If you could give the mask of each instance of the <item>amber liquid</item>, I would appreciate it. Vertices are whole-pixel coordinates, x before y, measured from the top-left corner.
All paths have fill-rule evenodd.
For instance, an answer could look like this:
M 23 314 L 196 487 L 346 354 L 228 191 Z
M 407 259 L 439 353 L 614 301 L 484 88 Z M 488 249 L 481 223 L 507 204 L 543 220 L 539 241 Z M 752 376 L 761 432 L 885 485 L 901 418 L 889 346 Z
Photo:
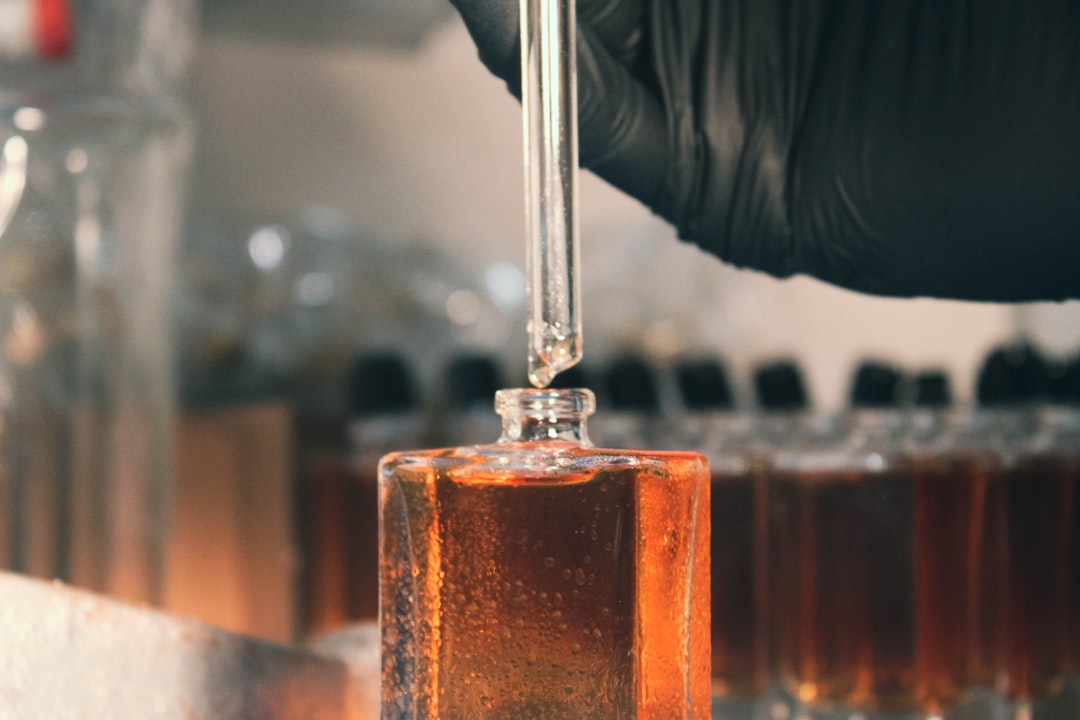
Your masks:
M 766 477 L 762 474 L 749 471 L 735 474 L 713 473 L 711 487 L 711 645 L 713 697 L 746 699 L 760 696 L 768 685 L 767 589 L 766 544 L 767 536 Z
M 914 498 L 910 476 L 885 473 L 866 475 L 856 472 L 807 472 L 778 475 L 770 501 L 772 570 L 777 667 L 781 684 L 800 701 L 811 706 L 841 704 L 866 710 L 907 709 L 914 703 L 914 634 L 915 610 L 912 590 L 913 546 L 911 517 Z
M 383 647 L 383 718 L 453 718 L 577 720 L 709 718 L 708 579 L 708 483 L 700 457 L 681 453 L 649 454 L 585 450 L 561 443 L 512 444 L 493 446 L 489 455 L 467 455 L 465 450 L 392 457 L 383 463 L 381 548 Z M 516 452 L 532 452 L 543 471 L 500 470 L 497 458 Z
M 870 711 L 916 711 L 928 714 L 947 714 L 972 688 L 1000 688 L 1004 675 L 1005 629 L 1005 485 L 984 460 L 958 458 L 915 463 L 908 471 L 892 473 L 794 473 L 778 478 L 772 508 L 777 662 L 782 683 L 790 692 L 807 705 L 842 705 Z
M 918 705 L 923 712 L 942 714 L 955 707 L 973 687 L 1002 689 L 1005 668 L 1006 528 L 1005 482 L 996 464 L 990 457 L 957 455 L 920 462 L 915 469 L 916 669 Z
M 374 459 L 363 465 L 349 462 L 339 453 L 321 453 L 307 458 L 300 500 L 302 509 L 300 533 L 305 563 L 302 574 L 301 635 L 315 635 L 336 629 L 355 621 L 372 620 L 378 618 L 378 489 Z
M 1075 460 L 1049 454 L 1021 460 L 1008 474 L 1009 560 L 1009 588 L 1008 601 L 1010 694 L 1022 701 L 1056 694 L 1068 672 L 1075 673 L 1080 644 L 1080 491 L 1078 484 L 1078 467 Z

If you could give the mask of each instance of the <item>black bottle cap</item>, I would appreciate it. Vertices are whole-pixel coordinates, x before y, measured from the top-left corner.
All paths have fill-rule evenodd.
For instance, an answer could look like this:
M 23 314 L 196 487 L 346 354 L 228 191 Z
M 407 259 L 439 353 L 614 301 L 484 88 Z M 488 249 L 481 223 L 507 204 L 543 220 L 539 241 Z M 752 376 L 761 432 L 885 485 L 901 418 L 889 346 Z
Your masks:
M 986 357 L 978 375 L 976 394 L 979 404 L 985 406 L 1016 406 L 1045 399 L 1047 394 L 1047 375 L 1046 362 L 1035 348 L 1027 342 L 997 347 Z
M 652 413 L 659 411 L 660 404 L 657 384 L 653 368 L 648 361 L 638 355 L 625 355 L 616 359 L 607 366 L 604 375 L 604 387 L 611 409 Z
M 950 379 L 946 371 L 934 370 L 919 372 L 914 379 L 914 396 L 913 401 L 916 407 L 933 408 L 943 408 L 951 406 L 953 401 Z
M 729 411 L 735 408 L 735 400 L 725 367 L 719 360 L 713 358 L 686 359 L 677 363 L 673 370 L 683 406 L 691 410 L 712 410 Z
M 1047 361 L 1046 366 L 1046 400 L 1057 405 L 1072 406 L 1080 404 L 1080 355 L 1074 358 L 1057 361 Z
M 461 410 L 473 408 L 491 409 L 496 391 L 503 387 L 500 368 L 494 357 L 481 354 L 461 354 L 451 358 L 446 368 L 446 379 L 449 405 L 453 408 Z
M 548 387 L 554 389 L 570 389 L 589 388 L 590 372 L 586 367 L 579 363 L 557 374 Z
M 411 368 L 403 356 L 393 352 L 371 352 L 357 358 L 352 368 L 350 379 L 351 412 L 355 416 L 368 416 L 386 413 L 405 412 L 417 408 L 418 400 Z
M 1080 405 L 1080 355 L 1078 355 L 1067 362 L 1062 382 L 1063 388 L 1063 396 L 1067 404 L 1076 405 Z
M 798 411 L 807 409 L 809 405 L 808 395 L 800 368 L 794 361 L 780 360 L 763 365 L 755 371 L 753 381 L 758 404 L 763 409 L 773 411 Z
M 885 408 L 898 407 L 900 400 L 901 374 L 899 370 L 882 362 L 872 361 L 864 361 L 858 365 L 853 379 L 850 396 L 850 407 L 861 409 Z

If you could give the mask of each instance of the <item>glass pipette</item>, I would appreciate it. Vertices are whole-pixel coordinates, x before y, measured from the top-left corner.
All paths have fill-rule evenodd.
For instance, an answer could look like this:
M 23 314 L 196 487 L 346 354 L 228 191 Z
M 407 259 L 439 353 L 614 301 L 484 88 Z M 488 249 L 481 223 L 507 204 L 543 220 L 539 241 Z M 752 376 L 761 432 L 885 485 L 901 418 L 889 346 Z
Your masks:
M 522 90 L 525 162 L 529 357 L 528 369 L 530 381 L 537 387 L 546 387 L 558 373 L 578 363 L 582 353 L 580 296 L 575 269 L 579 265 L 577 203 L 577 108 L 575 38 L 575 0 L 521 0 Z

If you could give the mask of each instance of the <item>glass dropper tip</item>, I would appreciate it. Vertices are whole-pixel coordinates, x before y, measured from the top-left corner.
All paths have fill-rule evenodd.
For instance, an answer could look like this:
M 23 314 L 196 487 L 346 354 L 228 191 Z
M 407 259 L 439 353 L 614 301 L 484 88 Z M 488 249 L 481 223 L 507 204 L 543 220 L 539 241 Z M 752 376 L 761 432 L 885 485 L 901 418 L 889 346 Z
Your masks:
M 547 388 L 558 374 L 578 364 L 581 359 L 582 351 L 580 336 L 573 336 L 561 339 L 541 350 L 530 351 L 528 373 L 531 384 L 538 388 Z

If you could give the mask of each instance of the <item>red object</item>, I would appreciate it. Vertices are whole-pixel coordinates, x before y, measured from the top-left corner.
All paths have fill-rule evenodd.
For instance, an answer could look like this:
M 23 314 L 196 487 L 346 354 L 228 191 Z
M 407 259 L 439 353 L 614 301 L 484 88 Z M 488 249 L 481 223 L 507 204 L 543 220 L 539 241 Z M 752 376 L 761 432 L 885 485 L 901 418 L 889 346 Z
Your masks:
M 57 59 L 65 57 L 69 54 L 73 46 L 72 17 L 69 0 L 34 0 L 32 17 L 34 46 L 39 57 L 47 59 Z

